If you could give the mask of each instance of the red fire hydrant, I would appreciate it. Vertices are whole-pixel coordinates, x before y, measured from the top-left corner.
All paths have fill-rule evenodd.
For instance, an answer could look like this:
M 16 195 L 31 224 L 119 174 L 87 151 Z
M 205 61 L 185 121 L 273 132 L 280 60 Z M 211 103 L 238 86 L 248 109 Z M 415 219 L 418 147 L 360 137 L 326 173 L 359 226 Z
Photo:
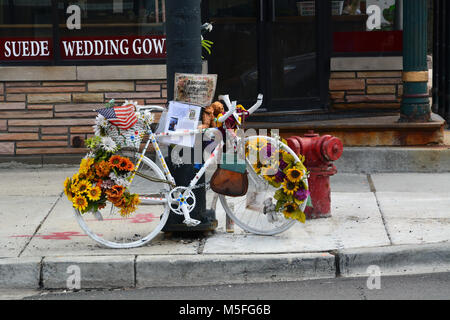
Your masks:
M 340 139 L 329 135 L 320 136 L 312 131 L 309 131 L 304 137 L 294 136 L 287 139 L 289 147 L 297 154 L 302 154 L 305 158 L 304 164 L 310 173 L 310 176 L 308 180 L 311 198 L 313 207 L 307 207 L 306 212 L 307 218 L 325 218 L 331 216 L 331 200 L 330 196 L 331 192 L 329 180 L 331 176 L 337 173 L 337 169 L 332 162 L 338 160 L 341 156 L 343 152 L 343 145 Z

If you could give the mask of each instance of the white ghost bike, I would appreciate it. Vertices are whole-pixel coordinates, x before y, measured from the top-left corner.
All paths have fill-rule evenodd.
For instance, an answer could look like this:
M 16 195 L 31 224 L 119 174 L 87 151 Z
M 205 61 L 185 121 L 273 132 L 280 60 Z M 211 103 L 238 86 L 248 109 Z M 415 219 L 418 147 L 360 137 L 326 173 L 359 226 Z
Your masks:
M 189 226 L 196 226 L 201 222 L 191 218 L 190 213 L 196 205 L 196 198 L 193 191 L 198 185 L 199 180 L 210 166 L 216 165 L 222 154 L 224 142 L 220 141 L 188 186 L 178 186 L 175 181 L 166 163 L 158 143 L 161 137 L 212 133 L 219 130 L 215 128 L 178 132 L 157 134 L 148 126 L 148 134 L 149 138 L 142 152 L 133 151 L 125 155 L 134 161 L 136 170 L 129 188 L 130 192 L 140 195 L 140 203 L 136 212 L 127 217 L 121 217 L 117 208 L 108 202 L 107 207 L 98 211 L 81 214 L 78 210 L 75 210 L 76 219 L 83 230 L 95 241 L 107 247 L 120 249 L 138 247 L 147 243 L 159 235 L 170 214 L 178 214 L 184 216 L 184 223 Z M 292 226 L 297 221 L 285 218 L 281 210 L 274 212 L 274 194 L 277 190 L 263 179 L 261 175 L 257 174 L 249 159 L 245 159 L 249 180 L 248 193 L 243 197 L 231 197 L 219 195 L 220 201 L 227 215 L 244 231 L 260 235 L 273 235 L 283 232 Z M 265 136 L 251 136 L 244 138 L 246 143 L 255 143 L 261 140 L 268 142 L 293 156 L 296 162 L 300 161 L 294 151 L 277 139 Z M 224 101 L 229 110 L 217 120 L 224 125 L 225 120 L 234 116 L 238 121 L 239 117 L 236 111 L 236 101 L 231 102 L 229 96 L 225 95 L 218 98 Z M 166 109 L 158 106 L 138 106 L 138 112 L 159 112 Z M 249 114 L 255 112 L 262 104 L 263 95 L 259 95 L 256 103 L 248 110 Z M 153 148 L 153 157 L 156 161 L 145 155 L 151 144 Z M 261 205 L 255 205 L 254 194 L 261 200 Z M 300 208 L 304 211 L 306 204 L 306 200 Z M 304 179 L 307 186 L 306 173 Z

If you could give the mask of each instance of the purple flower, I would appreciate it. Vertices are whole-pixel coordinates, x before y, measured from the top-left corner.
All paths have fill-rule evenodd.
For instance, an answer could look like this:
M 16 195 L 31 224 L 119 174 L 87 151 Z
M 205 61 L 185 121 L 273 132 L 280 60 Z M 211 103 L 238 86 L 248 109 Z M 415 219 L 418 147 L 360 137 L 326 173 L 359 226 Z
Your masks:
M 261 149 L 259 152 L 260 158 L 264 159 L 266 160 L 270 158 L 276 150 L 269 142 L 267 145 L 262 148 Z
M 294 194 L 294 195 L 296 199 L 301 200 L 299 201 L 304 201 L 309 196 L 310 192 L 308 190 L 300 189 Z
M 279 168 L 282 170 L 284 170 L 288 165 L 280 156 L 279 163 Z
M 275 175 L 275 181 L 280 183 L 283 182 L 286 176 L 282 171 L 278 171 Z

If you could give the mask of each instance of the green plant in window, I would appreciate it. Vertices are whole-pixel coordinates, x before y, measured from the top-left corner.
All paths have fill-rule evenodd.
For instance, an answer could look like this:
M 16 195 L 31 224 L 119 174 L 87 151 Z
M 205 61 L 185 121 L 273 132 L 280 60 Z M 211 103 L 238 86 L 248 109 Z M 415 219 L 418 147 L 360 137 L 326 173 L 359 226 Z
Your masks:
M 390 6 L 390 7 L 383 10 L 383 15 L 386 21 L 387 21 L 391 24 L 393 24 L 395 17 L 395 10 L 396 6 L 394 5 Z
M 208 33 L 206 32 L 211 32 L 213 28 L 211 23 L 206 23 L 201 26 L 201 44 L 203 49 L 210 55 L 212 54 L 212 50 L 211 49 L 214 42 L 209 40 L 204 39 L 204 34 Z M 201 59 L 205 59 L 203 55 Z

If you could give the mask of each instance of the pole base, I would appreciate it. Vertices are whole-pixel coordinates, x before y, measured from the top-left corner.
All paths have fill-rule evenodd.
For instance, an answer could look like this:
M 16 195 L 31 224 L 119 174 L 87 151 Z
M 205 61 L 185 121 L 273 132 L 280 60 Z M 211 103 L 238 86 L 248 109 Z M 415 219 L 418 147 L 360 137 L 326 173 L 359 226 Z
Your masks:
M 163 228 L 162 231 L 166 233 L 171 232 L 197 232 L 214 231 L 218 226 L 218 222 L 215 216 L 215 210 L 206 210 L 201 217 L 195 216 L 191 217 L 201 221 L 197 226 L 190 227 L 183 223 L 184 220 L 184 216 L 178 215 L 171 213 L 168 220 L 166 224 Z

